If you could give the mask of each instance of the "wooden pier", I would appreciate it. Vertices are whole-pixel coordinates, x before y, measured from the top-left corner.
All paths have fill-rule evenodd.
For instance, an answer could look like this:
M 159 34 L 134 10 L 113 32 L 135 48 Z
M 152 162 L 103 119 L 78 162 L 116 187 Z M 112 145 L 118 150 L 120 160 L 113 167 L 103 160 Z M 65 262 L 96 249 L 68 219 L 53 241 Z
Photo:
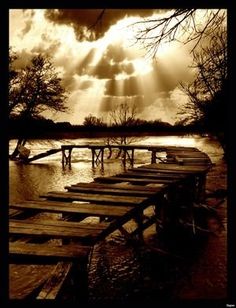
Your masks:
M 57 299 L 63 297 L 63 291 L 68 285 L 71 292 L 71 298 L 78 297 L 82 302 L 87 300 L 88 271 L 94 245 L 103 240 L 114 232 L 118 230 L 128 239 L 134 239 L 143 240 L 143 231 L 154 223 L 158 232 L 160 224 L 164 228 L 171 224 L 178 223 L 178 203 L 184 204 L 191 216 L 193 204 L 204 200 L 206 174 L 212 166 L 209 157 L 204 153 L 194 148 L 163 147 L 167 153 L 165 162 L 148 164 L 137 168 L 132 167 L 127 171 L 111 177 L 97 177 L 90 183 L 77 183 L 65 187 L 65 191 L 52 191 L 44 194 L 37 200 L 30 200 L 10 204 L 9 234 L 10 278 L 10 299 L 28 298 L 47 299 Z M 48 266 L 49 270 L 40 280 L 35 281 L 21 278 L 21 282 L 17 283 L 17 268 L 21 264 Z M 127 230 L 124 225 L 131 220 L 135 220 L 137 226 L 132 230 Z M 144 216 L 144 210 L 150 206 L 154 208 L 153 214 L 149 216 Z M 85 222 L 88 217 L 98 217 L 96 224 Z M 149 147 L 149 151 L 156 152 L 164 149 Z M 47 218 L 49 214 L 54 214 L 52 218 Z
M 147 151 L 151 153 L 150 158 L 150 163 L 155 163 L 158 161 L 164 161 L 159 157 L 158 153 L 163 152 L 167 152 L 167 161 L 176 161 L 178 164 L 183 158 L 190 159 L 189 162 L 193 162 L 193 164 L 205 162 L 209 162 L 210 160 L 206 154 L 201 152 L 195 148 L 191 147 L 162 146 L 138 145 L 119 145 L 111 144 L 113 145 L 99 144 L 95 145 L 61 145 L 62 157 L 62 162 L 63 168 L 68 165 L 71 169 L 72 151 L 75 148 L 87 148 L 91 150 L 92 162 L 92 166 L 93 168 L 99 165 L 103 168 L 104 164 L 105 150 L 107 149 L 109 151 L 108 160 L 112 154 L 112 150 L 117 149 L 123 153 L 122 158 L 123 164 L 125 168 L 128 163 L 130 167 L 133 167 L 135 159 L 135 150 L 143 150 Z M 186 155 L 186 150 L 188 152 Z
M 63 169 L 68 166 L 71 170 L 72 154 L 73 149 L 89 149 L 91 152 L 92 169 L 100 165 L 103 169 L 104 167 L 105 153 L 107 149 L 109 152 L 107 159 L 111 158 L 113 149 L 118 149 L 122 154 L 122 161 L 125 168 L 129 165 L 129 167 L 133 167 L 135 159 L 135 150 L 142 150 L 147 151 L 151 153 L 150 157 L 150 161 L 152 164 L 158 162 L 173 162 L 180 163 L 188 161 L 188 163 L 194 165 L 199 164 L 206 163 L 210 161 L 209 157 L 195 148 L 191 147 L 162 146 L 138 145 L 117 145 L 97 144 L 93 145 L 89 144 L 83 144 L 81 145 L 62 145 L 61 148 L 51 149 L 45 152 L 24 159 L 24 163 L 29 163 L 36 160 L 41 159 L 54 154 L 61 152 L 62 154 L 62 165 Z M 163 160 L 159 155 L 160 152 L 166 152 L 166 158 Z

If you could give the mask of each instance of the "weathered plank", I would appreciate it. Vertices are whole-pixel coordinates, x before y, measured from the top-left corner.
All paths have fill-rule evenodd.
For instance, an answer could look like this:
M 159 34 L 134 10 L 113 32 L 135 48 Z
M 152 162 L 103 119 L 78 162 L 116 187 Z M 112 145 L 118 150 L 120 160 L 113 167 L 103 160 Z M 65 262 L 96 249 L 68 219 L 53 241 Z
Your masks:
M 114 202 L 115 204 L 130 205 L 128 204 L 134 205 L 142 202 L 147 198 L 141 197 L 123 196 L 119 196 L 119 197 L 111 195 L 93 194 L 82 193 L 68 192 L 53 191 L 41 196 L 40 197 L 57 200 L 85 201 L 105 204 L 109 203 L 113 204 Z
M 159 179 L 143 178 L 127 177 L 121 177 L 115 176 L 113 177 L 98 177 L 94 179 L 96 181 L 106 183 L 106 182 L 110 183 L 119 182 L 124 182 L 139 183 L 139 184 L 143 183 L 144 184 L 153 183 L 164 184 L 162 185 L 173 183 L 177 180 L 175 179 L 172 180 L 168 179 Z
M 9 217 L 13 217 L 18 215 L 23 213 L 22 212 L 22 211 L 18 209 L 10 208 L 9 209 Z
M 139 172 L 140 171 L 136 169 L 135 171 L 128 171 L 128 172 L 116 175 L 115 177 L 122 177 L 127 178 L 125 177 L 136 178 L 141 178 L 154 179 L 167 181 L 171 180 L 176 180 L 180 179 L 185 178 L 185 177 L 186 176 L 181 174 L 176 176 L 176 174 L 170 175 L 169 173 L 168 175 L 166 174 L 163 175 L 163 174 L 144 172 L 143 171 Z
M 57 245 L 41 244 L 28 243 L 14 242 L 9 242 L 9 255 L 11 263 L 21 263 L 23 259 L 24 264 L 28 263 L 37 264 L 49 264 L 58 262 L 59 260 L 64 261 L 77 261 L 82 258 L 87 258 L 87 257 L 91 250 L 91 246 L 83 246 L 76 244 L 61 245 Z
M 181 151 L 175 151 L 177 152 L 170 151 L 166 151 L 167 155 L 167 157 L 173 157 L 177 156 L 184 157 L 201 158 L 208 158 L 208 155 L 202 152 L 198 152 L 194 151 L 193 152 L 187 151 L 189 152 Z
M 186 174 L 176 173 L 166 173 L 160 172 L 155 169 L 148 168 L 142 167 L 134 167 L 136 168 L 131 168 L 127 170 L 133 173 L 140 173 L 150 175 L 155 175 L 159 177 L 159 178 L 166 179 L 178 179 L 185 178 L 186 176 Z
M 175 151 L 185 151 L 185 152 L 187 151 L 200 152 L 200 150 L 194 147 L 177 146 L 172 146 L 168 145 L 169 146 L 164 146 L 164 147 L 166 151 L 170 150 Z
M 98 188 L 105 188 L 105 189 L 109 188 L 113 189 L 113 188 L 121 190 L 140 191 L 144 191 L 144 192 L 148 191 L 152 192 L 156 192 L 162 189 L 160 184 L 159 188 L 158 186 L 152 186 L 154 187 L 149 186 L 137 185 L 133 185 L 129 183 L 107 183 L 105 184 L 97 182 L 92 182 L 90 183 L 78 183 L 71 186 L 73 187 L 77 187 L 77 186 L 81 187 Z
M 10 209 L 11 208 L 26 210 L 33 210 L 43 212 L 61 213 L 70 214 L 86 214 L 89 216 L 102 216 L 119 217 L 127 213 L 133 206 L 125 206 L 107 205 L 87 203 L 77 203 L 65 202 L 45 200 L 39 200 L 35 201 L 33 200 L 31 201 L 26 201 L 22 203 L 14 204 L 10 205 Z
M 14 226 L 23 225 L 21 226 L 28 225 L 35 225 L 36 228 L 39 224 L 39 226 L 51 227 L 58 227 L 75 230 L 78 229 L 89 229 L 87 230 L 93 229 L 98 230 L 102 230 L 108 227 L 109 223 L 105 222 L 93 224 L 76 222 L 52 219 L 50 220 L 46 219 L 42 219 L 31 221 L 33 220 L 28 219 L 20 220 L 14 219 L 10 219 L 10 226 Z
M 51 271 L 55 268 L 55 264 L 53 265 L 40 265 L 18 264 L 9 264 L 9 296 L 10 300 L 17 300 L 22 299 L 35 298 L 45 282 L 50 275 Z
M 50 150 L 49 150 L 45 152 L 41 153 L 27 159 L 26 161 L 28 162 L 32 162 L 32 161 L 40 159 L 59 152 L 62 150 L 60 149 L 52 149 Z
M 23 221 L 11 221 L 10 219 L 9 226 L 9 233 L 12 235 L 25 236 L 27 235 L 31 237 L 50 238 L 71 239 L 75 239 L 91 241 L 95 241 L 96 239 L 104 229 L 98 229 L 90 228 L 90 229 L 75 227 L 56 226 L 41 224 L 33 222 L 30 224 Z
M 161 163 L 157 163 L 159 164 L 154 164 L 146 165 L 145 168 L 157 170 L 158 172 L 162 172 L 183 173 L 181 174 L 190 173 L 194 173 L 192 174 L 198 173 L 202 173 L 208 170 L 209 168 L 209 166 L 195 166 L 181 165 L 173 163 L 169 164 Z
M 57 298 L 59 293 L 60 292 L 65 281 L 73 267 L 73 264 L 70 262 L 58 262 L 50 276 L 45 283 L 39 294 L 36 298 L 36 299 L 40 299 L 53 300 Z
M 76 186 L 72 185 L 73 186 L 67 186 L 64 188 L 71 192 L 83 192 L 96 193 L 116 195 L 123 196 L 138 196 L 147 197 L 153 195 L 153 192 L 151 191 L 143 191 L 135 190 L 110 188 L 95 188 L 91 186 L 92 187 L 85 187 L 77 185 Z

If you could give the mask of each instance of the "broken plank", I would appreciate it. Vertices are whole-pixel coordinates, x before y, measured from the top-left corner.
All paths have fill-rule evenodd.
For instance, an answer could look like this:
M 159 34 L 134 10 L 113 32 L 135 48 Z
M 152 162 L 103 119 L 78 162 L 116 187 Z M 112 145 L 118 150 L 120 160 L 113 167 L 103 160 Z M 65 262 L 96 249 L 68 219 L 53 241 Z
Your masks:
M 33 298 L 37 295 L 42 286 L 48 278 L 50 276 L 50 272 L 54 269 L 55 265 L 40 265 L 18 264 L 9 264 L 9 300 L 15 300 Z
M 59 293 L 62 288 L 63 285 L 71 270 L 72 270 L 73 264 L 69 262 L 58 262 L 50 276 L 45 283 L 39 294 L 36 298 L 37 299 L 43 299 L 52 300 L 57 298 Z

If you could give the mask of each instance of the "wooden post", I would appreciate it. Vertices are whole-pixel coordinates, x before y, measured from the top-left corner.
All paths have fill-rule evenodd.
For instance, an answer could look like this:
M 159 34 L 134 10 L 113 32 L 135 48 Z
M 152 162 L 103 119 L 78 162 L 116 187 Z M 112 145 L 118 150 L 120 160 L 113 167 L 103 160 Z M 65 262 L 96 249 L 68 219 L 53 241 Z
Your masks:
M 63 147 L 62 150 L 62 164 L 64 170 L 65 164 L 65 151 Z
M 143 211 L 139 211 L 139 214 L 138 212 L 134 219 L 136 221 L 137 225 L 137 231 L 139 240 L 143 241 L 144 240 L 143 235 L 143 231 L 142 227 L 143 223 Z
M 156 163 L 156 150 L 153 149 L 152 152 L 151 157 L 151 161 L 152 165 L 154 163 Z
M 83 302 L 87 302 L 89 293 L 88 292 L 88 258 L 89 260 L 88 256 L 87 258 L 78 262 L 73 262 L 73 267 L 71 273 L 71 283 L 73 292 L 73 296 L 75 300 L 78 300 Z
M 166 209 L 167 203 L 164 194 L 161 194 L 161 195 L 157 197 L 156 202 L 154 208 L 156 220 L 156 233 L 157 231 L 157 234 L 160 229 L 160 222 L 163 228 L 165 224 L 166 220 Z
M 71 168 L 71 155 L 73 147 L 67 147 L 69 148 L 63 147 L 62 148 L 62 162 L 63 170 L 67 164 L 69 167 L 70 170 Z M 66 154 L 66 150 L 68 150 L 68 155 Z
M 122 150 L 123 152 L 123 164 L 125 170 L 126 167 L 126 163 L 127 153 L 126 149 L 123 148 Z
M 131 167 L 133 167 L 134 163 L 134 149 L 132 149 L 131 152 Z
M 104 158 L 104 148 L 101 148 L 101 165 L 103 168 Z
M 201 175 L 200 175 L 198 179 L 198 184 L 196 188 L 196 202 L 200 202 L 204 201 L 205 197 L 206 181 L 206 173 L 205 173 Z
M 104 147 L 100 147 L 96 148 L 91 148 L 92 156 L 92 168 L 95 168 L 95 164 L 97 167 L 101 162 L 101 167 L 103 170 L 104 162 Z
M 92 168 L 96 167 L 95 166 L 95 151 L 92 147 L 91 149 L 92 157 Z

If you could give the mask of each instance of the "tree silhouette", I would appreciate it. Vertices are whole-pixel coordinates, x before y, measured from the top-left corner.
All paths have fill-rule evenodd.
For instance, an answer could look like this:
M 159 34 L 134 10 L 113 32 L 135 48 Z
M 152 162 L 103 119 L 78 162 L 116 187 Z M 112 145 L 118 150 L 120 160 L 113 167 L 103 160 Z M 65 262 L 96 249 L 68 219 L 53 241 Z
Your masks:
M 116 104 L 113 109 L 109 112 L 110 125 L 114 127 L 120 127 L 120 128 L 124 129 L 133 125 L 137 120 L 136 115 L 137 117 L 137 106 L 134 104 L 130 103 L 130 104 L 126 101 L 120 104 Z M 141 138 L 133 137 L 122 136 L 118 137 L 114 137 L 108 138 L 106 139 L 107 144 L 113 143 L 112 144 L 124 145 L 129 144 L 136 141 Z M 119 150 L 117 156 L 116 155 L 117 159 L 122 153 L 122 150 Z
M 93 114 L 90 114 L 84 118 L 83 125 L 87 127 L 105 127 L 107 126 L 106 123 L 104 123 L 102 119 L 92 115 Z
M 195 9 L 176 9 L 171 11 L 163 17 L 145 19 L 134 23 L 131 25 L 138 27 L 135 35 L 136 41 L 142 43 L 147 52 L 148 55 L 155 57 L 158 51 L 159 46 L 164 43 L 176 41 L 181 42 L 184 44 L 192 43 L 191 53 L 195 50 L 197 46 L 214 33 L 226 20 L 226 11 L 219 9 L 207 9 L 203 10 Z M 197 17 L 200 11 L 203 13 L 199 21 Z
M 47 110 L 64 112 L 67 108 L 65 106 L 67 95 L 65 89 L 61 86 L 61 81 L 50 59 L 47 57 L 40 54 L 32 58 L 29 65 L 20 69 L 14 69 L 14 63 L 17 58 L 16 54 L 10 50 L 9 58 L 9 116 L 19 118 L 26 123 L 29 119 L 40 117 L 42 113 Z M 19 154 L 18 147 L 25 144 L 26 140 L 25 136 L 21 136 L 18 141 L 15 149 L 10 158 L 15 158 Z
M 207 46 L 198 51 L 193 53 L 193 64 L 192 66 L 196 71 L 195 79 L 189 83 L 181 83 L 181 88 L 187 95 L 189 99 L 187 104 L 182 107 L 181 114 L 185 116 L 187 121 L 199 124 L 216 135 L 226 153 L 226 143 L 225 136 L 227 116 L 227 102 L 228 100 L 227 93 L 227 35 L 226 28 L 221 27 L 211 38 Z

